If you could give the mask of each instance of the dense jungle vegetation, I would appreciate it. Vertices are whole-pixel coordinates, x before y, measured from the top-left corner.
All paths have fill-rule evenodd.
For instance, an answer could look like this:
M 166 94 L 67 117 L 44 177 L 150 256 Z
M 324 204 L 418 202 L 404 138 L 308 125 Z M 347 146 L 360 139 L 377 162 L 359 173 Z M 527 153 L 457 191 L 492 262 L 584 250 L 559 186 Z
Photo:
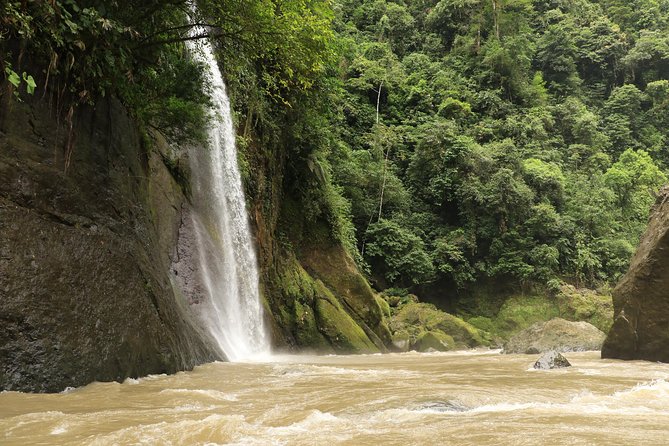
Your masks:
M 195 14 L 183 0 L 118 1 L 24 0 L 5 1 L 0 12 L 0 61 L 7 81 L 2 96 L 25 100 L 31 93 L 51 98 L 66 124 L 80 105 L 111 94 L 120 98 L 145 126 L 158 128 L 178 140 L 200 138 L 205 97 L 199 68 L 185 56 L 184 40 L 208 36 L 216 40 L 241 129 L 239 145 L 243 149 L 253 136 L 268 147 L 281 143 L 289 146 L 286 191 L 302 202 L 301 212 L 308 221 L 326 220 L 379 288 L 404 288 L 432 294 L 490 280 L 516 285 L 573 283 L 590 287 L 613 282 L 624 272 L 645 225 L 655 192 L 666 182 L 669 163 L 669 0 L 263 0 L 202 0 Z M 193 33 L 192 22 L 207 25 Z
M 464 286 L 485 277 L 515 281 L 548 283 L 559 279 L 589 285 L 615 280 L 625 269 L 644 228 L 655 191 L 666 181 L 667 158 L 668 42 L 669 1 L 619 1 L 443 0 L 394 2 L 351 1 L 338 5 L 336 25 L 342 48 L 340 106 L 337 142 L 331 156 L 335 180 L 350 201 L 360 249 L 374 276 L 383 284 L 406 287 L 430 283 Z

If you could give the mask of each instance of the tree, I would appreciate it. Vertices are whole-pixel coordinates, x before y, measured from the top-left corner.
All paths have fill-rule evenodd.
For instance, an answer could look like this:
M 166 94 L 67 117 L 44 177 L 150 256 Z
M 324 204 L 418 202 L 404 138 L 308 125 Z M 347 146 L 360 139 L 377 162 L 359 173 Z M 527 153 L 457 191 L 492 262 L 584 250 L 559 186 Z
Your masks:
M 450 212 L 457 213 L 457 192 L 459 184 L 463 177 L 464 162 L 475 144 L 472 139 L 461 135 L 452 121 L 438 120 L 423 127 L 422 132 L 407 172 L 412 193 L 419 197 L 444 216 Z
M 628 149 L 620 156 L 619 160 L 608 169 L 604 176 L 605 184 L 615 192 L 618 203 L 624 215 L 630 221 L 644 221 L 654 200 L 654 196 L 658 189 L 667 182 L 667 177 L 657 166 L 646 151 Z
M 613 156 L 620 155 L 626 148 L 640 148 L 643 143 L 641 136 L 642 127 L 644 123 L 642 117 L 642 105 L 646 100 L 645 96 L 635 85 L 627 84 L 614 90 L 604 106 L 604 130 L 611 142 L 611 147 L 610 151 Z
M 421 239 L 406 229 L 401 227 L 391 220 L 383 219 L 371 225 L 366 233 L 368 241 L 365 257 L 376 270 L 381 274 L 388 284 L 403 287 L 428 282 L 433 278 L 434 269 L 429 256 L 424 249 L 424 245 Z

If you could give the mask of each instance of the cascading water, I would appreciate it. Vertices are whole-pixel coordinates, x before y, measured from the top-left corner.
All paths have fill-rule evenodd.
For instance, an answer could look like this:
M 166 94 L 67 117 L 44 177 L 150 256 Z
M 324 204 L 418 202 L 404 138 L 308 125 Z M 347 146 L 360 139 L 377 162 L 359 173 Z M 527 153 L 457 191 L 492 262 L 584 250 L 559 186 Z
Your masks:
M 270 353 L 269 337 L 263 320 L 263 310 L 260 299 L 258 267 L 245 206 L 245 199 L 238 167 L 235 137 L 230 104 L 220 70 L 217 64 L 212 45 L 203 39 L 195 43 L 189 43 L 189 48 L 194 58 L 204 66 L 206 78 L 209 84 L 212 103 L 208 127 L 208 143 L 206 147 L 194 147 L 189 154 L 192 178 L 192 191 L 193 211 L 191 215 L 195 237 L 194 249 L 198 252 L 194 261 L 200 283 L 196 311 L 200 320 L 226 358 L 231 361 L 239 361 L 266 356 Z

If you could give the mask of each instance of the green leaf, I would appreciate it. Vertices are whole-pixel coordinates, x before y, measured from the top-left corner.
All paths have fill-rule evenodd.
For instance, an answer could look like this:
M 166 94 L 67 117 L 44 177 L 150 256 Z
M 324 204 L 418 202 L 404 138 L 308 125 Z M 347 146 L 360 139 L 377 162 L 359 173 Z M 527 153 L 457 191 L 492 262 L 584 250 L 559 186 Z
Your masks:
M 18 74 L 8 67 L 6 67 L 5 70 L 7 74 L 7 78 L 10 83 L 15 87 L 16 87 L 17 89 L 20 84 L 21 80 Z
M 27 73 L 23 71 L 23 79 L 26 83 L 26 90 L 28 94 L 34 94 L 35 89 L 36 87 L 36 83 L 31 75 L 27 75 Z

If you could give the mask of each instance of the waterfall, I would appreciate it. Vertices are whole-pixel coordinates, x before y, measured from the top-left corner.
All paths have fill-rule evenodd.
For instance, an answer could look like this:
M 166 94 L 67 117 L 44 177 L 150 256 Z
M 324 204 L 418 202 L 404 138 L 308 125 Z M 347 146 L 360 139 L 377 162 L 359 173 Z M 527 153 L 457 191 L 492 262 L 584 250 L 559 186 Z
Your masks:
M 214 55 L 213 47 L 208 41 L 190 42 L 188 47 L 194 58 L 204 66 L 212 103 L 207 127 L 208 141 L 205 147 L 192 147 L 189 153 L 192 181 L 192 196 L 193 210 L 190 214 L 194 236 L 194 268 L 197 272 L 199 284 L 194 309 L 202 326 L 228 360 L 237 361 L 265 356 L 270 353 L 270 342 L 263 318 L 263 309 L 260 296 L 258 266 L 246 210 L 246 204 L 237 159 L 235 136 L 230 103 L 222 76 Z

